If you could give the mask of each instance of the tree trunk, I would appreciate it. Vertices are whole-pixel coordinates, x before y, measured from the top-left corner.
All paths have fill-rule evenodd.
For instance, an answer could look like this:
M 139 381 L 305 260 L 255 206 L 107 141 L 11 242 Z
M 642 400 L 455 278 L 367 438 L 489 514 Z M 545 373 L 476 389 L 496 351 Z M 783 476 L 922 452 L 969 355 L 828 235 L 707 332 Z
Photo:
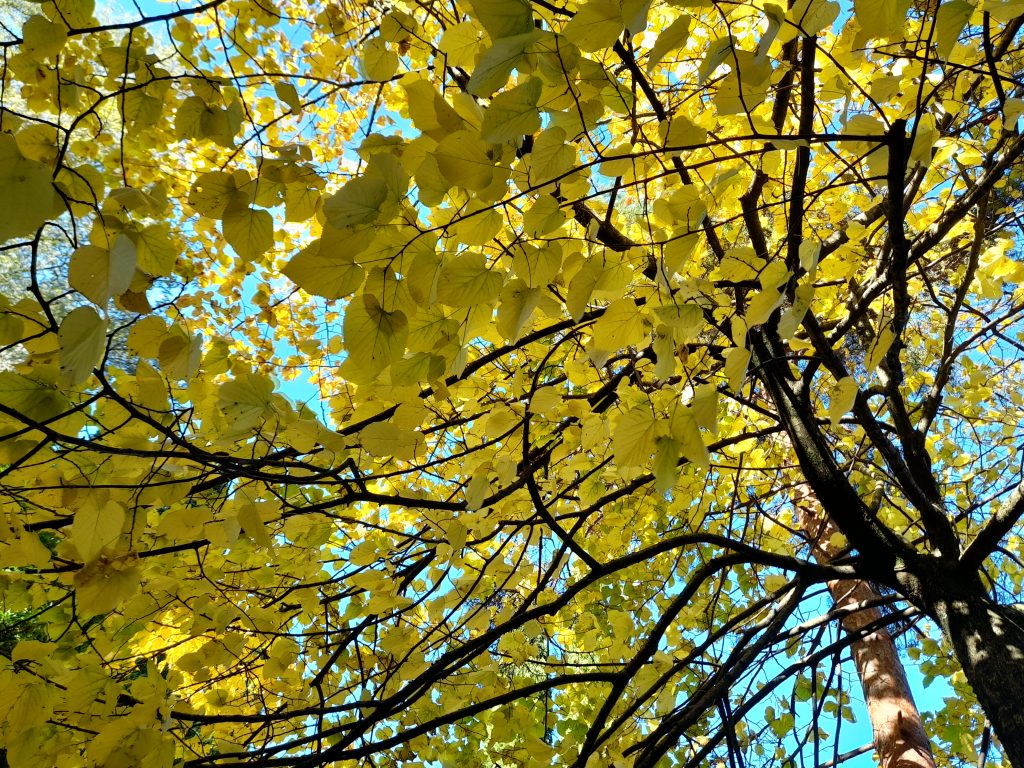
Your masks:
M 851 651 L 862 686 L 874 735 L 874 742 L 881 768 L 936 768 L 929 741 L 911 692 L 891 634 L 884 628 L 878 628 L 852 643 Z M 841 551 L 831 540 L 838 529 L 822 515 L 809 487 L 803 485 L 794 495 L 800 524 L 810 537 L 813 557 L 821 563 L 830 563 Z M 875 588 L 867 582 L 858 580 L 836 580 L 827 584 L 837 608 L 850 608 L 860 605 L 873 605 L 880 596 Z M 865 627 L 883 618 L 878 607 L 865 607 L 842 618 L 843 629 L 852 634 L 861 634 Z
M 1024 611 L 1015 606 L 998 604 L 992 601 L 977 575 L 972 577 L 936 561 L 928 574 L 915 585 L 923 608 L 936 619 L 945 635 L 950 641 L 963 671 L 990 723 L 1006 758 L 1016 768 L 1024 768 Z

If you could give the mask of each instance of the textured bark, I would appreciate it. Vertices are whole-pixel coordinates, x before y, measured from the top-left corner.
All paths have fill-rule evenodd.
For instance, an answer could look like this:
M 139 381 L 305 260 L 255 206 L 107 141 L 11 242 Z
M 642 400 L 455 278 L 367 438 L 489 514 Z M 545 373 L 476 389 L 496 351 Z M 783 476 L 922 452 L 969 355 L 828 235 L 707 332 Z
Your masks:
M 891 634 L 883 627 L 865 635 L 853 643 L 851 650 L 862 687 L 874 735 L 874 742 L 881 768 L 934 768 L 935 764 L 930 745 Z M 845 609 L 863 605 L 869 606 L 847 615 L 842 621 L 843 629 L 852 634 L 862 634 L 863 628 L 883 618 L 878 607 L 871 607 L 880 596 L 870 583 L 859 580 L 837 580 L 829 582 L 828 586 L 836 606 Z M 795 496 L 800 524 L 811 539 L 813 557 L 821 563 L 830 563 L 840 552 L 831 540 L 837 529 L 822 513 L 809 488 L 805 487 Z
M 955 654 L 997 737 L 1005 757 L 1016 768 L 1024 768 L 1024 611 L 1013 605 L 1000 605 L 991 600 L 980 580 L 936 562 L 916 586 L 921 596 L 921 604 L 937 621 L 954 648 Z

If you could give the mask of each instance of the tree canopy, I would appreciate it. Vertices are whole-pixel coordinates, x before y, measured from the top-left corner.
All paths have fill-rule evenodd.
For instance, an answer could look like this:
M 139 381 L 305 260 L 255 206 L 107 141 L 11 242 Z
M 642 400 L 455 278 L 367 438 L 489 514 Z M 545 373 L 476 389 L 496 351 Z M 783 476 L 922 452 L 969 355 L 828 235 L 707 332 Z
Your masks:
M 0 249 L 26 278 L 0 294 L 0 605 L 5 615 L 0 674 L 0 742 L 12 767 L 606 766 L 836 764 L 848 758 L 850 722 L 866 721 L 849 648 L 869 632 L 888 629 L 918 681 L 940 681 L 924 724 L 940 764 L 1024 763 L 1024 618 L 1022 588 L 1024 313 L 1021 0 L 439 0 L 142 2 L 124 16 L 98 17 L 91 0 L 44 0 L 0 41 Z M 870 584 L 870 604 L 832 601 L 828 584 Z M 866 608 L 873 620 L 842 622 Z

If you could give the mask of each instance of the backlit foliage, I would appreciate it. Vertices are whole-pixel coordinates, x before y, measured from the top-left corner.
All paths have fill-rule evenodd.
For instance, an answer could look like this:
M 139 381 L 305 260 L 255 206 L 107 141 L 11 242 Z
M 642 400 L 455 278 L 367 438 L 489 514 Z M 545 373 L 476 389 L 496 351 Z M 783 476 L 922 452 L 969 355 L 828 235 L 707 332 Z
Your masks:
M 0 660 L 0 741 L 12 766 L 650 766 L 828 761 L 853 746 L 842 723 L 864 717 L 847 647 L 824 582 L 853 574 L 884 585 L 895 630 L 909 633 L 908 661 L 950 686 L 932 735 L 950 761 L 976 760 L 984 720 L 929 604 L 900 579 L 941 559 L 982 578 L 995 604 L 1019 601 L 1024 263 L 1018 259 L 1022 98 L 1019 0 L 778 0 L 512 0 L 148 3 L 103 23 L 90 0 L 46 0 L 1 43 L 0 242 L 33 279 L 0 297 L 0 471 L 0 608 L 26 626 Z M 814 562 L 793 510 L 792 495 L 819 456 L 848 495 L 820 499 L 852 546 L 834 566 Z M 61 312 L 33 267 L 67 253 Z

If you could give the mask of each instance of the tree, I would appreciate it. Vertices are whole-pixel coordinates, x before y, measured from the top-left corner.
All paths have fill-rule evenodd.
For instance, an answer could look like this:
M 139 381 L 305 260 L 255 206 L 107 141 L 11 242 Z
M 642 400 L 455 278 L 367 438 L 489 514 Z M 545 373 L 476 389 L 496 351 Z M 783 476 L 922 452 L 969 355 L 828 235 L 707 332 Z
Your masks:
M 1019 199 L 1022 5 L 1015 0 L 726 2 L 711 0 L 471 0 L 317 5 L 216 0 L 120 22 L 97 23 L 88 0 L 45 1 L 5 43 L 0 141 L 0 239 L 35 258 L 45 237 L 63 237 L 76 305 L 63 317 L 34 280 L 0 300 L 0 342 L 28 353 L 16 369 L 0 372 L 3 610 L 38 626 L 0 661 L 2 745 L 12 766 L 627 765 L 841 762 L 850 757 L 843 722 L 865 717 L 851 689 L 866 663 L 912 664 L 953 691 L 909 728 L 904 713 L 874 725 L 951 765 L 997 758 L 1024 768 L 1024 623 L 1020 526 L 1024 500 L 1019 453 L 1024 349 Z M 906 765 L 881 734 L 877 748 L 885 764 Z

